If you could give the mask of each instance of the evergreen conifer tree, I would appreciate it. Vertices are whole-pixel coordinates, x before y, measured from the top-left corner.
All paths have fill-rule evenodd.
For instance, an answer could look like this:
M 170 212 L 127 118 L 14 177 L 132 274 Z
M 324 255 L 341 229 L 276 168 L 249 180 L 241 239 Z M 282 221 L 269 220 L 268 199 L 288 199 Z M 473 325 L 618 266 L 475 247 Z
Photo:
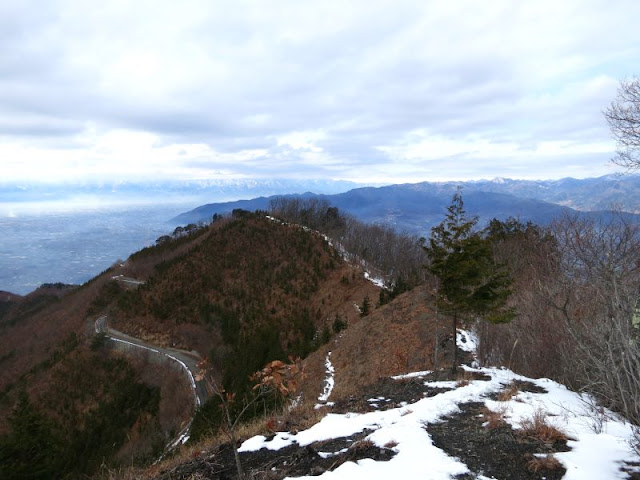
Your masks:
M 368 295 L 366 295 L 363 300 L 362 307 L 361 305 L 360 312 L 360 316 L 363 317 L 368 316 L 371 310 L 371 305 L 370 300 Z
M 0 436 L 0 478 L 7 479 L 42 479 L 59 478 L 63 476 L 65 456 L 60 435 L 60 427 L 39 411 L 29 400 L 27 393 L 22 391 L 19 396 L 19 402 L 9 418 L 11 433 Z
M 505 306 L 511 291 L 511 279 L 505 269 L 496 263 L 493 257 L 490 242 L 474 229 L 478 221 L 477 217 L 467 217 L 460 192 L 455 192 L 445 218 L 439 225 L 433 228 L 429 242 L 424 248 L 430 262 L 427 269 L 439 279 L 438 300 L 440 308 L 451 316 L 454 347 L 453 351 L 452 373 L 456 374 L 457 364 L 457 352 L 456 337 L 458 320 L 470 314 L 483 318 L 493 323 L 502 323 L 510 321 L 514 316 L 514 310 Z

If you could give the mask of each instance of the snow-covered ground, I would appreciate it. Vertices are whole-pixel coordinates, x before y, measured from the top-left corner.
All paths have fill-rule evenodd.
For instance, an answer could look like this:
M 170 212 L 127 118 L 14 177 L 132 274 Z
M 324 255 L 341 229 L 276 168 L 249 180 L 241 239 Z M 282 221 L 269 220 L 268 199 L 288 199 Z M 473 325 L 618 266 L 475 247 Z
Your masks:
M 316 406 L 316 408 L 320 408 L 324 406 L 331 406 L 334 404 L 331 402 L 327 402 L 331 394 L 335 383 L 334 376 L 335 370 L 331 362 L 330 358 L 332 352 L 328 352 L 327 356 L 325 360 L 326 375 L 322 394 L 318 398 L 319 403 Z
M 376 277 L 371 276 L 370 272 L 365 271 L 364 275 L 365 279 L 369 280 L 370 281 L 375 285 L 381 288 L 385 288 L 385 284 L 384 279 Z
M 503 368 L 479 368 L 463 367 L 470 372 L 478 372 L 488 376 L 491 380 L 471 380 L 467 384 L 452 382 L 425 382 L 425 385 L 452 388 L 434 396 L 388 410 L 365 413 L 329 414 L 314 426 L 297 434 L 281 432 L 269 440 L 262 436 L 253 437 L 244 442 L 239 451 L 252 451 L 264 448 L 275 450 L 294 444 L 305 446 L 316 442 L 353 435 L 368 429 L 374 431 L 366 438 L 379 447 L 392 445 L 397 454 L 389 461 L 361 460 L 357 462 L 346 462 L 333 471 L 327 471 L 319 477 L 328 479 L 448 479 L 471 470 L 458 459 L 450 456 L 434 445 L 425 426 L 459 410 L 458 404 L 474 401 L 483 402 L 490 410 L 502 412 L 504 418 L 515 430 L 537 413 L 544 412 L 547 421 L 568 435 L 570 451 L 553 454 L 566 468 L 565 479 L 571 480 L 627 478 L 620 468 L 624 462 L 639 460 L 631 447 L 632 426 L 612 413 L 605 410 L 596 415 L 590 405 L 590 400 L 549 379 L 530 379 Z M 492 401 L 487 395 L 501 390 L 515 380 L 528 381 L 544 389 L 547 393 L 519 392 L 508 401 Z M 471 350 L 474 345 L 473 336 L 461 331 L 465 346 Z M 327 356 L 327 378 L 333 382 L 334 371 Z M 414 372 L 406 376 L 414 379 L 426 376 L 430 372 Z M 479 474 L 478 479 L 488 479 Z

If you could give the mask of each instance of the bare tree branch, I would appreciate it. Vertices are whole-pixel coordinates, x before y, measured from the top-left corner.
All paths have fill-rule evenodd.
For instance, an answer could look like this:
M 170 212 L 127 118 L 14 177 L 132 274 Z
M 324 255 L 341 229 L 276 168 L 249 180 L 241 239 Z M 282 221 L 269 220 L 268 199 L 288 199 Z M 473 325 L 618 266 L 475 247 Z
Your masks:
M 609 125 L 612 134 L 617 144 L 616 156 L 611 161 L 632 171 L 640 169 L 640 77 L 629 80 L 622 80 L 615 99 L 603 113 Z

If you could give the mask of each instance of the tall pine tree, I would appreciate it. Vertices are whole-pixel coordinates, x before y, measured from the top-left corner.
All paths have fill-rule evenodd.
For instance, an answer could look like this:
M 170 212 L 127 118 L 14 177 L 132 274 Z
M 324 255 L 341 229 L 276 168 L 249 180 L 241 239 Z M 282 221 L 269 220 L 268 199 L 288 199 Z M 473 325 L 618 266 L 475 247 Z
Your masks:
M 483 318 L 493 323 L 506 323 L 514 317 L 514 310 L 505 306 L 511 291 L 511 279 L 506 269 L 494 261 L 490 242 L 474 229 L 478 221 L 477 217 L 468 218 L 460 192 L 455 192 L 445 218 L 439 225 L 433 228 L 429 242 L 424 248 L 430 262 L 427 269 L 439 279 L 439 289 L 438 301 L 442 309 L 452 317 L 452 331 L 454 342 L 452 368 L 452 374 L 456 373 L 458 360 L 456 339 L 458 320 L 467 318 L 471 315 Z

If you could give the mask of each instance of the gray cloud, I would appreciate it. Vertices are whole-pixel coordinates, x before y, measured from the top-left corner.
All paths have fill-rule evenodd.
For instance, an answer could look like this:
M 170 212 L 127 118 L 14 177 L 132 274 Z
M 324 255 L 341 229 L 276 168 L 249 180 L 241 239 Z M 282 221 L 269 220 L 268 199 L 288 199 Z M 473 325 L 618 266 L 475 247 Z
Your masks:
M 449 2 L 345 2 L 289 3 L 187 1 L 179 5 L 174 2 L 104 2 L 97 6 L 62 0 L 0 6 L 0 155 L 8 152 L 32 164 L 31 172 L 38 171 L 37 162 L 53 152 L 63 166 L 65 148 L 74 153 L 69 161 L 88 165 L 86 176 L 114 173 L 118 178 L 150 170 L 161 176 L 215 176 L 222 170 L 230 174 L 265 176 L 327 176 L 374 181 L 501 176 L 531 176 L 594 175 L 604 173 L 612 145 L 600 113 L 615 93 L 617 82 L 631 65 L 640 65 L 640 41 L 635 20 L 640 15 L 640 4 L 597 1 L 537 2 L 517 5 L 505 0 L 488 4 L 461 0 Z M 129 141 L 136 150 L 135 163 L 125 154 Z M 24 172 L 16 167 L 7 176 L 19 178 Z

